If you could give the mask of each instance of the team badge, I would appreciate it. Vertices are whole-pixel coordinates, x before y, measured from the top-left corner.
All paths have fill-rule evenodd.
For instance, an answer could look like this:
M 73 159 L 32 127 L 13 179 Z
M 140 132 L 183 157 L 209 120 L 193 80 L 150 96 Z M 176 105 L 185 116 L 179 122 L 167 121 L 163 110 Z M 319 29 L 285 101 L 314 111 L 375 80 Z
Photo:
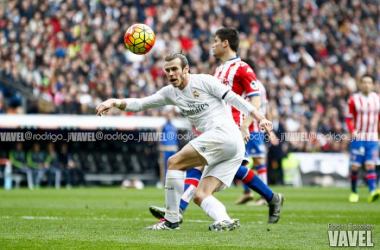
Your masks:
M 259 88 L 256 82 L 257 81 L 252 81 L 251 84 L 250 83 L 252 89 L 257 90 Z
M 193 92 L 194 98 L 198 99 L 196 98 L 199 98 L 199 93 L 196 91 Z

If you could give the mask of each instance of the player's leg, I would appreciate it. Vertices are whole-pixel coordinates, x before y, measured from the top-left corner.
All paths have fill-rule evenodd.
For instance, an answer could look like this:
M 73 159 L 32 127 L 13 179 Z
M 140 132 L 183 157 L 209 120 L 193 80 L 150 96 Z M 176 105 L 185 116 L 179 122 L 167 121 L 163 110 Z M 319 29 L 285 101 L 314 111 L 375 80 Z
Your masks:
M 254 158 L 254 166 L 258 175 L 258 177 L 262 180 L 264 184 L 268 185 L 267 176 L 267 169 L 265 155 L 262 157 Z
M 213 195 L 213 193 L 225 184 L 217 178 L 213 176 L 207 176 L 201 180 L 198 188 L 196 192 L 194 197 L 194 201 L 197 205 L 201 207 L 204 212 L 215 222 L 210 225 L 209 229 L 213 231 L 230 231 L 240 227 L 239 220 L 236 219 L 232 220 L 227 213 L 225 206 L 217 199 Z
M 255 156 L 257 151 L 256 141 L 259 139 L 257 136 L 258 133 L 250 133 L 250 140 L 247 142 L 246 147 L 246 153 L 243 160 L 242 165 L 243 166 L 248 168 L 250 157 L 253 161 L 253 156 Z M 242 196 L 237 200 L 236 199 L 235 204 L 244 204 L 249 201 L 253 199 L 254 195 L 249 186 L 243 182 L 244 191 Z
M 184 148 L 173 156 L 169 158 L 168 163 L 168 168 L 166 176 L 165 190 L 166 204 L 165 220 L 157 224 L 147 228 L 152 230 L 173 229 L 179 229 L 179 208 L 180 202 L 184 187 L 185 171 L 189 169 L 193 168 L 197 166 L 206 165 L 207 163 L 206 159 L 195 150 L 191 143 L 188 143 Z
M 370 194 L 368 198 L 368 202 L 372 202 L 380 198 L 380 190 L 376 190 L 376 183 L 377 177 L 375 167 L 376 162 L 377 164 L 378 158 L 378 150 L 379 152 L 378 142 L 374 141 L 367 141 L 369 142 L 365 142 L 365 149 L 366 151 L 365 160 L 366 178 Z
M 202 177 L 194 198 L 194 202 L 202 208 L 203 210 L 214 222 L 208 229 L 217 231 L 222 230 L 229 231 L 238 228 L 240 225 L 238 220 L 231 220 L 226 211 L 224 205 L 213 196 L 213 192 L 222 190 L 225 188 L 230 186 L 237 170 L 243 159 L 245 151 L 244 143 L 242 139 L 238 140 L 235 138 L 241 138 L 241 134 L 237 126 L 233 127 L 218 127 L 206 135 L 206 133 L 199 137 L 193 141 L 197 149 L 207 160 L 207 165 L 204 169 Z M 205 136 L 200 141 L 200 138 L 205 135 Z
M 351 181 L 351 193 L 349 197 L 349 202 L 358 202 L 359 200 L 359 196 L 357 190 L 357 184 L 359 176 L 359 171 L 361 166 L 364 161 L 364 157 L 363 153 L 364 151 L 363 142 L 361 141 L 352 141 L 350 145 L 350 173 L 349 177 Z
M 47 169 L 48 180 L 47 187 L 49 187 L 49 189 L 52 185 L 55 172 L 55 168 L 51 167 Z
M 210 225 L 209 229 L 215 231 L 229 231 L 237 228 L 241 225 L 237 219 L 231 220 L 227 213 L 224 205 L 213 196 L 214 191 L 220 191 L 230 186 L 234 178 L 235 174 L 241 163 L 244 157 L 245 149 L 243 141 L 236 140 L 236 138 L 241 136 L 240 131 L 236 128 L 224 128 L 219 131 L 223 139 L 219 141 L 210 141 L 213 148 L 208 155 L 206 153 L 208 165 L 204 169 L 202 177 L 194 198 L 194 202 L 201 207 L 204 212 L 215 222 Z
M 206 132 L 190 142 L 193 147 L 192 149 L 198 152 L 198 154 L 203 156 L 203 158 L 207 163 L 206 158 L 212 162 L 215 157 L 215 153 L 216 146 L 222 144 L 223 139 L 227 137 L 223 133 L 220 129 L 214 129 L 214 130 Z M 202 175 L 201 170 L 199 166 L 205 166 L 200 164 L 193 167 L 198 167 L 196 171 L 188 170 L 187 176 L 190 179 L 184 184 L 185 190 L 182 190 L 184 193 L 181 198 L 185 201 L 185 203 L 181 201 L 181 206 L 180 211 L 186 209 L 187 207 L 186 203 L 190 202 L 191 197 L 183 197 L 186 196 L 186 190 L 193 195 L 195 190 L 191 185 L 192 183 L 194 187 L 196 183 L 197 186 Z M 159 219 L 163 218 L 166 211 L 166 208 L 159 207 L 155 206 L 151 206 L 149 209 L 152 215 Z M 189 148 L 189 145 L 184 146 Z M 206 152 L 205 148 L 209 149 Z M 179 218 L 179 219 L 181 223 L 181 218 Z M 191 177 L 193 179 L 190 181 Z
M 193 198 L 194 195 L 197 188 L 202 175 L 203 169 L 205 167 L 195 167 L 195 168 L 187 170 L 186 173 L 186 178 L 184 184 L 184 191 L 181 198 L 179 213 L 180 211 L 179 217 L 179 221 L 181 224 L 183 220 L 183 216 L 188 205 Z M 166 207 L 151 206 L 149 209 L 152 215 L 158 219 L 163 219 L 165 215 Z
M 42 167 L 38 169 L 37 172 L 36 183 L 36 187 L 39 188 L 41 183 L 42 179 L 44 176 L 46 172 L 46 169 L 43 167 Z
M 55 187 L 56 189 L 60 189 L 61 185 L 61 181 L 62 173 L 61 168 L 60 170 L 57 166 L 57 168 L 55 168 Z
M 264 157 L 258 157 L 253 159 L 254 160 L 254 164 L 256 171 L 257 174 L 260 180 L 266 185 L 268 185 L 267 178 L 267 170 Z M 267 199 L 266 201 L 265 197 L 261 196 L 258 200 L 248 203 L 248 205 L 256 206 L 263 205 L 267 204 Z
M 24 167 L 20 169 L 21 172 L 26 174 L 28 187 L 31 190 L 33 190 L 34 185 L 33 182 L 33 174 L 32 169 L 25 167 Z
M 264 141 L 265 133 L 255 133 L 255 135 L 253 138 L 254 145 L 256 150 L 256 153 L 252 156 L 254 159 L 254 166 L 259 178 L 261 179 L 264 184 L 268 185 L 267 176 L 266 156 L 265 139 Z
M 236 205 L 244 204 L 249 201 L 253 199 L 254 195 L 254 194 L 251 190 L 251 189 L 248 185 L 243 182 L 243 186 L 244 190 L 242 196 L 238 199 L 235 202 Z M 244 158 L 244 159 L 241 165 L 242 166 L 249 168 L 250 168 L 249 165 L 250 165 L 248 153 L 246 151 Z M 235 177 L 238 179 L 236 176 Z
M 186 171 L 186 177 L 184 185 L 184 192 L 181 198 L 180 205 L 180 212 L 183 217 L 183 215 L 188 205 L 193 198 L 197 189 L 198 185 L 199 185 L 203 170 L 203 166 L 199 167 L 196 167 L 192 169 Z
M 265 162 L 265 148 L 264 133 L 260 133 L 252 132 L 250 135 L 250 139 L 246 145 L 246 149 L 249 157 L 253 159 L 255 168 L 258 173 L 258 176 L 266 186 L 267 184 L 267 178 L 266 171 L 267 173 Z M 235 203 L 240 204 L 244 203 L 253 198 L 253 193 L 246 190 L 246 186 L 250 186 L 245 184 L 245 188 L 243 196 Z M 257 203 L 250 203 L 250 205 L 259 205 L 266 204 L 266 200 L 261 196 Z M 244 163 L 243 166 L 247 166 Z
M 268 186 L 263 183 L 259 177 L 255 174 L 253 170 L 243 166 L 240 166 L 237 172 L 235 177 L 241 180 L 249 186 L 253 190 L 261 195 L 266 200 L 269 205 L 269 214 L 268 223 L 276 223 L 280 220 L 282 206 L 284 201 L 284 198 L 282 194 L 278 194 L 273 192 Z
M 248 186 L 253 190 L 260 194 L 265 200 L 269 205 L 269 214 L 268 223 L 276 223 L 280 220 L 281 211 L 284 199 L 283 195 L 274 193 L 254 172 L 254 171 L 244 166 L 240 166 L 237 172 L 235 177 L 241 180 Z M 265 144 L 264 137 L 262 133 L 251 133 L 250 137 L 250 141 L 246 144 L 247 151 L 249 156 L 256 158 L 261 158 L 265 160 Z M 264 163 L 260 161 L 256 163 Z M 264 179 L 267 180 L 267 178 Z

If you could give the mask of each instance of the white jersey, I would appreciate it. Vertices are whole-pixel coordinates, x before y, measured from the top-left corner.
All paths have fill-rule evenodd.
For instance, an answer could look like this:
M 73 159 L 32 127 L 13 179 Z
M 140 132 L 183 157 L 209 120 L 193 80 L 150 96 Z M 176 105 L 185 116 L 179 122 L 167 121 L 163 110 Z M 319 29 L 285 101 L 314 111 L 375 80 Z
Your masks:
M 220 80 L 213 76 L 204 74 L 191 74 L 188 85 L 182 90 L 169 85 L 161 89 L 154 95 L 140 99 L 127 99 L 127 104 L 126 111 L 136 112 L 150 108 L 167 105 L 174 105 L 180 108 L 181 112 L 198 131 L 203 133 L 221 125 L 234 126 L 235 123 L 233 119 L 230 111 L 224 103 L 224 101 L 240 110 L 249 116 L 254 109 L 252 105 L 246 101 L 241 97 L 237 95 L 226 86 L 220 83 Z

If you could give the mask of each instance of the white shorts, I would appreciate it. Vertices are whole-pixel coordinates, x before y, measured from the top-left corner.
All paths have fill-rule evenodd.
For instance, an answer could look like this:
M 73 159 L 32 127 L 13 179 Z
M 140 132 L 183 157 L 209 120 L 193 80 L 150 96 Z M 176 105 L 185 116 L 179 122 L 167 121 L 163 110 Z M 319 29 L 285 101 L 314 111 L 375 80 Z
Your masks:
M 202 176 L 203 179 L 208 176 L 212 176 L 220 180 L 224 184 L 216 191 L 220 191 L 230 186 L 238 169 L 240 166 L 244 158 L 245 150 L 245 145 L 239 128 L 235 124 L 233 125 L 223 126 L 217 127 L 200 135 L 200 136 L 190 142 L 197 152 L 205 158 L 208 164 L 204 169 Z

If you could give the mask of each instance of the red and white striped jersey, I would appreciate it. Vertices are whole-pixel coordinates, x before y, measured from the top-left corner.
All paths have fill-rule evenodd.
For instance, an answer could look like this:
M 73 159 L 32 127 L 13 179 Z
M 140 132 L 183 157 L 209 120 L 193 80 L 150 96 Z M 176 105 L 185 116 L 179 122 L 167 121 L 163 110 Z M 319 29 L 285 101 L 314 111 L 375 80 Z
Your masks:
M 372 91 L 367 97 L 360 92 L 350 97 L 348 101 L 348 111 L 346 117 L 349 118 L 353 118 L 355 131 L 362 132 L 363 140 L 378 140 L 378 126 L 380 110 L 380 99 L 379 95 Z
M 248 98 L 260 95 L 259 87 L 257 83 L 256 76 L 252 68 L 248 64 L 244 62 L 238 57 L 229 60 L 222 65 L 217 68 L 214 75 L 216 77 L 224 84 L 230 88 L 234 92 L 244 98 Z M 234 107 L 230 106 L 233 118 L 238 126 L 240 127 L 245 117 L 245 115 Z
M 261 99 L 261 104 L 260 113 L 266 116 L 266 105 L 268 104 L 268 100 L 266 90 L 263 84 L 258 80 L 257 79 L 257 83 L 259 88 Z M 252 132 L 259 133 L 257 132 L 262 132 L 259 127 L 259 125 L 258 121 L 254 120 L 253 121 L 253 122 L 249 128 L 249 131 Z

